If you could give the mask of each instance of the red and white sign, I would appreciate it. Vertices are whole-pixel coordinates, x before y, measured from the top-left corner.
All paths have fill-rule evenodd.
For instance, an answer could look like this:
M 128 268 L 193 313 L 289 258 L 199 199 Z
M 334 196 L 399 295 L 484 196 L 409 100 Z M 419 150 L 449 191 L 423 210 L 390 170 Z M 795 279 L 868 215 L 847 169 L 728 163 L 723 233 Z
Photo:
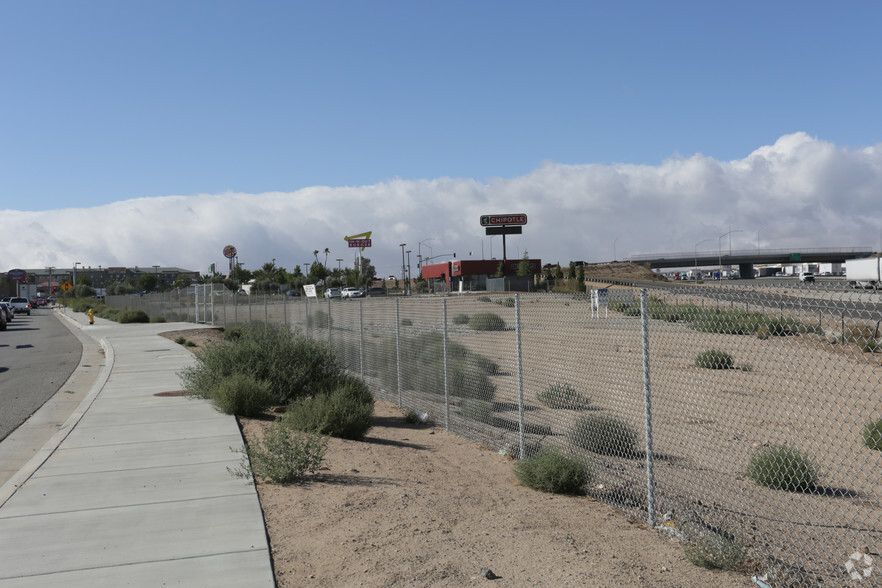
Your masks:
M 371 247 L 371 239 L 358 239 L 352 238 L 348 240 L 348 247 L 353 248 L 358 248 Z
M 481 215 L 480 220 L 481 226 L 521 225 L 527 224 L 527 214 L 518 213 L 520 214 L 496 215 Z

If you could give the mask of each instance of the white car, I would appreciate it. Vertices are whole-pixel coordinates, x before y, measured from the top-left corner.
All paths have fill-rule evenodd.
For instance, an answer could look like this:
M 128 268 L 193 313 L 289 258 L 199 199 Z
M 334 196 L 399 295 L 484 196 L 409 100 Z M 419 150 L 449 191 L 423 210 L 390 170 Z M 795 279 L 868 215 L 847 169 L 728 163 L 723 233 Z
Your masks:
M 353 287 L 347 287 L 342 289 L 341 294 L 341 298 L 358 298 L 366 296 L 361 289 Z
M 16 314 L 20 313 L 30 315 L 31 305 L 27 299 L 23 297 L 14 297 L 10 299 L 9 303 L 14 309 Z
M 330 287 L 332 288 L 327 288 L 324 292 L 323 296 L 326 298 L 341 298 L 341 293 L 340 289 L 335 287 Z
M 801 272 L 799 275 L 799 281 L 806 283 L 812 283 L 816 280 L 813 272 Z

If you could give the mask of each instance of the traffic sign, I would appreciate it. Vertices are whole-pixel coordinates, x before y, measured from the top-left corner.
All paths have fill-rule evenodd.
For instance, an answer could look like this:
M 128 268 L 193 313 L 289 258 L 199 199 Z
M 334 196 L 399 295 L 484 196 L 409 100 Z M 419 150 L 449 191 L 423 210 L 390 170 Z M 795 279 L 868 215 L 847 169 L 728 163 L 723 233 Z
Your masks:
M 486 227 L 485 230 L 487 236 L 494 235 L 522 234 L 522 226 L 493 226 L 491 227 Z
M 482 215 L 480 218 L 480 222 L 481 226 L 523 225 L 527 224 L 527 215 L 522 213 L 517 214 L 499 215 Z
M 62 284 L 61 288 L 65 293 L 69 293 L 73 288 L 73 286 L 67 281 L 66 281 Z

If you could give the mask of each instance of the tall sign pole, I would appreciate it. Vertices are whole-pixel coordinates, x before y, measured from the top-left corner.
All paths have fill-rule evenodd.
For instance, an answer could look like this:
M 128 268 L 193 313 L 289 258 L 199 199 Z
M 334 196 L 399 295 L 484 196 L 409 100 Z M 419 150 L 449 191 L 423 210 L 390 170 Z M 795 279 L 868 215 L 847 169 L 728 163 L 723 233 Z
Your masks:
M 502 235 L 503 249 L 503 274 L 505 274 L 507 265 L 506 243 L 505 236 L 508 234 L 522 234 L 522 226 L 527 224 L 527 215 L 522 213 L 517 214 L 497 215 L 481 215 L 480 220 L 481 226 L 486 227 L 486 235 Z

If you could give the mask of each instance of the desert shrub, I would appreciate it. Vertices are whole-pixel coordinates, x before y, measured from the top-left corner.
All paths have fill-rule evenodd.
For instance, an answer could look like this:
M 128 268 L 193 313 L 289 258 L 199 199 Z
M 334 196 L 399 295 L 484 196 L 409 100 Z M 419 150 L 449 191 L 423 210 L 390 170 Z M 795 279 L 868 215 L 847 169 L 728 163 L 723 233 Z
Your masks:
M 259 414 L 272 403 L 273 397 L 270 391 L 270 387 L 267 382 L 258 380 L 248 374 L 236 373 L 218 381 L 215 388 L 210 393 L 210 401 L 222 412 L 233 415 L 251 417 Z
M 460 325 L 465 325 L 469 323 L 469 316 L 466 314 L 456 314 L 452 319 L 453 324 Z
M 414 324 L 413 323 L 412 319 L 408 318 L 404 318 L 400 320 L 400 325 L 403 326 L 411 326 Z
M 482 331 L 500 331 L 505 329 L 505 322 L 499 315 L 489 312 L 481 312 L 471 316 L 468 323 L 473 330 Z
M 150 317 L 150 323 L 165 323 L 167 319 L 163 316 L 153 316 L 155 317 Z
M 232 341 L 239 339 L 241 336 L 242 330 L 242 326 L 236 326 L 232 327 L 226 328 L 223 331 L 223 337 L 225 340 Z
M 492 404 L 488 401 L 471 398 L 467 398 L 462 401 L 460 409 L 462 416 L 480 422 L 485 423 L 490 422 L 492 415 Z
M 589 406 L 589 398 L 576 390 L 573 386 L 565 382 L 552 384 L 542 391 L 538 393 L 537 397 L 539 401 L 551 408 L 560 409 L 579 409 Z
M 254 477 L 282 484 L 299 483 L 305 480 L 306 474 L 317 472 L 324 458 L 327 446 L 327 437 L 314 432 L 292 431 L 276 420 L 268 429 L 261 440 L 239 451 L 243 455 L 238 469 L 227 469 L 235 477 L 248 478 Z
M 590 474 L 579 460 L 565 455 L 559 449 L 547 449 L 535 456 L 515 463 L 515 474 L 520 483 L 535 490 L 554 493 L 575 495 L 583 493 L 583 486 L 589 482 Z
M 485 295 L 483 295 L 477 297 L 477 301 L 482 302 L 486 302 L 488 303 L 492 301 L 490 297 Z
M 882 347 L 877 339 L 871 338 L 862 338 L 857 341 L 857 344 L 861 350 L 865 353 L 875 353 L 879 351 Z
M 183 336 L 179 336 L 174 339 L 174 342 L 181 345 L 186 344 L 184 343 L 188 340 Z
M 373 425 L 374 399 L 364 382 L 352 376 L 342 376 L 336 379 L 324 383 L 321 390 L 312 397 L 297 399 L 288 406 L 283 419 L 284 424 L 291 428 L 303 431 L 313 431 L 344 439 L 361 440 Z
M 117 321 L 119 315 L 123 310 L 123 309 L 112 307 L 105 307 L 99 309 L 95 314 L 100 317 L 110 320 Z
M 731 355 L 724 351 L 713 349 L 700 353 L 695 360 L 695 365 L 699 367 L 711 369 L 730 369 L 734 366 L 734 361 Z
M 616 456 L 629 456 L 636 453 L 637 433 L 628 423 L 617 418 L 605 415 L 585 415 L 578 419 L 568 433 L 568 438 L 573 445 L 597 454 Z
M 401 338 L 400 353 L 402 365 L 408 368 L 400 370 L 401 384 L 405 389 L 440 395 L 444 394 L 445 375 L 444 370 L 444 339 L 442 333 L 425 333 Z M 462 398 L 475 398 L 491 401 L 495 394 L 495 386 L 488 376 L 498 374 L 500 370 L 498 363 L 469 349 L 460 343 L 450 340 L 447 345 L 448 359 L 448 379 L 450 383 L 450 394 Z M 395 339 L 387 338 L 367 342 L 365 354 L 366 373 L 378 379 L 381 387 L 394 388 L 398 385 L 397 351 Z
M 290 331 L 286 325 L 251 322 L 241 326 L 238 338 L 208 345 L 197 353 L 197 363 L 182 370 L 181 375 L 185 388 L 193 394 L 210 398 L 212 390 L 219 381 L 237 373 L 252 375 L 255 379 L 268 382 L 273 398 L 273 404 L 286 404 L 295 398 L 308 394 L 311 389 L 325 381 L 336 378 L 343 372 L 338 361 L 325 344 L 305 338 Z
M 116 320 L 120 323 L 148 323 L 150 319 L 145 311 L 138 309 L 131 309 L 122 311 L 118 314 Z
M 502 300 L 498 300 L 497 303 L 498 304 L 502 306 L 512 308 L 514 307 L 516 303 L 514 298 L 510 297 Z
M 862 432 L 862 437 L 864 445 L 871 449 L 882 451 L 882 419 L 876 421 L 867 423 Z
M 747 548 L 744 539 L 727 525 L 723 525 L 714 530 L 698 523 L 688 522 L 681 527 L 685 540 L 683 546 L 686 557 L 692 564 L 706 569 L 735 570 L 739 568 L 747 555 Z
M 761 486 L 794 492 L 807 492 L 814 488 L 817 482 L 818 474 L 810 459 L 799 451 L 786 445 L 774 445 L 760 450 L 751 456 L 746 473 L 748 477 Z

